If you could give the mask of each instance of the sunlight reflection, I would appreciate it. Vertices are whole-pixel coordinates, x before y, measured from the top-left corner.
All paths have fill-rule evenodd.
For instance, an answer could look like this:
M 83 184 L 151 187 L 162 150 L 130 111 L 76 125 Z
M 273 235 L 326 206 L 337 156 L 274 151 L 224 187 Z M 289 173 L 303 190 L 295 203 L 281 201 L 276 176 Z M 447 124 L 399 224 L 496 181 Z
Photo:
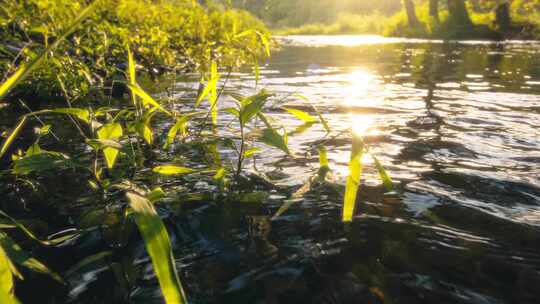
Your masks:
M 379 103 L 376 99 L 368 98 L 370 89 L 375 85 L 375 76 L 369 72 L 364 70 L 356 70 L 348 75 L 348 79 L 350 83 L 346 90 L 345 103 L 347 107 L 356 108 L 374 106 Z M 350 117 L 352 130 L 356 136 L 363 136 L 366 132 L 373 124 L 375 120 L 373 116 L 352 112 L 349 113 Z
M 346 93 L 345 100 L 347 106 L 360 106 L 362 102 L 368 93 L 368 88 L 369 90 L 371 84 L 374 79 L 374 75 L 366 71 L 362 70 L 358 70 L 351 73 L 347 76 L 348 81 L 350 84 L 347 88 L 345 92 Z

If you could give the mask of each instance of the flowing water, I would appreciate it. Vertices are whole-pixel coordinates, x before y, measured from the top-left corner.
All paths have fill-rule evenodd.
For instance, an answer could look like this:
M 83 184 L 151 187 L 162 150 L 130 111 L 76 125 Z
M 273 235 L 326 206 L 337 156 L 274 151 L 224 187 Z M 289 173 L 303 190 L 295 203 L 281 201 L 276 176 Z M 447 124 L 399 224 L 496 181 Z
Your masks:
M 290 131 L 297 130 L 288 139 L 296 159 L 287 159 L 281 152 L 266 148 L 257 157 L 256 166 L 274 184 L 256 187 L 263 200 L 244 198 L 223 205 L 212 199 L 213 187 L 203 181 L 145 178 L 175 193 L 176 198 L 159 210 L 169 225 L 181 278 L 194 303 L 538 303 L 540 282 L 540 42 L 430 41 L 393 39 L 365 36 L 281 37 L 281 47 L 262 69 L 259 82 L 250 74 L 232 74 L 227 86 L 232 91 L 254 94 L 256 86 L 275 93 L 274 104 L 267 111 Z M 160 295 L 141 243 L 107 256 L 108 247 L 89 233 L 66 246 L 72 262 L 103 251 L 104 255 L 72 271 L 64 272 L 71 284 L 69 298 L 72 303 L 107 303 L 111 299 L 114 263 L 120 264 L 124 255 L 132 256 L 141 275 L 131 288 L 131 299 L 137 303 L 161 303 Z M 351 135 L 363 137 L 373 154 L 379 157 L 396 184 L 396 194 L 385 194 L 370 158 L 364 158 L 365 171 L 353 223 L 345 225 L 340 221 L 343 191 L 351 147 Z M 271 218 L 290 193 L 305 183 L 319 169 L 316 145 L 325 140 L 329 154 L 332 182 L 314 188 L 279 218 Z M 284 105 L 311 111 L 311 105 L 316 106 L 328 120 L 335 136 L 325 137 L 325 128 L 316 124 L 300 133 L 302 124 L 278 107 Z M 195 84 L 190 80 L 175 85 L 176 96 L 182 100 Z M 225 161 L 233 155 L 232 151 L 217 145 L 220 157 Z M 181 161 L 172 153 L 160 156 L 155 162 Z M 200 194 L 181 194 L 187 182 L 190 187 Z M 222 116 L 225 125 L 232 117 Z M 227 134 L 230 130 L 224 126 L 220 132 Z M 180 143 L 172 151 L 182 150 Z

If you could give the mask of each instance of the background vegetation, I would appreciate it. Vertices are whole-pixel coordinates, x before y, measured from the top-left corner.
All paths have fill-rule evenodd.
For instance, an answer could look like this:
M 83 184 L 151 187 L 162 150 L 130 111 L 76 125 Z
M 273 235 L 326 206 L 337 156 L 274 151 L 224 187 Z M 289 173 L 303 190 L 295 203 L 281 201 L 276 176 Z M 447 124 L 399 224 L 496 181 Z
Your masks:
M 522 37 L 527 38 L 538 37 L 538 29 L 540 22 L 540 2 L 536 0 L 514 0 L 510 1 L 494 0 L 481 1 L 477 0 L 464 1 L 420 0 L 407 0 L 361 1 L 347 0 L 343 1 L 273 0 L 258 0 L 254 1 L 232 0 L 235 6 L 249 10 L 258 16 L 279 34 L 381 34 L 391 36 L 452 38 L 465 37 L 475 37 L 494 38 L 503 36 L 510 37 Z M 515 25 L 513 29 L 501 29 L 496 20 L 496 8 L 505 3 L 509 4 L 510 17 Z M 464 28 L 463 20 L 454 20 L 448 9 L 454 2 L 460 5 L 466 5 L 467 13 L 475 26 Z M 412 8 L 409 13 L 414 12 L 417 16 L 411 24 L 408 19 L 407 7 Z M 438 17 L 429 12 L 432 5 L 437 5 Z M 463 13 L 454 11 L 458 15 Z

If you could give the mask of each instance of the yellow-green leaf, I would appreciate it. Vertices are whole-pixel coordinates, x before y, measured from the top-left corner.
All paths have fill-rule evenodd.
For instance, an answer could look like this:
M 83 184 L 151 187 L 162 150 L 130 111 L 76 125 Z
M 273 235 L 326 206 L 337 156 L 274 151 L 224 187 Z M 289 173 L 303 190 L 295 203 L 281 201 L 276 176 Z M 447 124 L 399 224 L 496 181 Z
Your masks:
M 99 129 L 97 133 L 98 139 L 105 140 L 114 140 L 119 138 L 123 135 L 123 131 L 122 126 L 118 123 L 111 123 L 105 125 Z M 111 169 L 113 168 L 117 157 L 119 152 L 119 148 L 109 147 L 105 147 L 103 150 L 104 155 L 108 168 Z
M 45 241 L 39 239 L 28 229 L 23 225 L 13 218 L 6 213 L 1 210 L 0 211 L 0 216 L 4 217 L 14 224 L 14 225 L 22 231 L 26 236 L 35 241 L 36 241 L 41 244 L 47 246 L 56 245 L 60 243 L 65 241 L 70 238 L 74 236 L 72 235 L 68 235 L 58 238 Z
M 143 105 L 147 106 L 149 105 L 154 107 L 167 114 L 172 116 L 171 112 L 170 112 L 164 108 L 155 100 L 138 85 L 136 84 L 128 84 L 128 86 L 132 92 L 132 93 L 141 98 Z
M 268 145 L 279 149 L 288 154 L 290 154 L 290 151 L 287 144 L 286 131 L 284 135 L 280 135 L 275 129 L 271 128 L 266 128 L 268 129 L 264 129 L 262 134 L 261 141 Z
M 371 155 L 379 174 L 385 188 L 388 192 L 393 191 L 393 183 L 391 178 L 387 172 L 384 167 L 377 158 L 373 155 Z
M 352 221 L 356 205 L 356 201 L 358 189 L 360 185 L 360 181 L 362 170 L 363 147 L 360 143 L 360 147 L 358 148 L 353 147 L 351 154 L 351 159 L 349 165 L 349 176 L 347 176 L 345 193 L 343 207 L 342 219 L 344 222 L 348 222 Z
M 14 290 L 14 281 L 13 274 L 18 273 L 1 245 L 0 248 L 0 303 L 11 304 L 19 303 L 18 302 L 13 292 Z
M 317 121 L 317 119 L 308 113 L 297 109 L 283 107 L 285 108 L 282 108 L 299 119 L 306 123 L 312 123 Z
M 146 194 L 146 198 L 151 202 L 154 203 L 165 197 L 166 195 L 162 188 L 160 187 L 156 187 L 158 188 L 153 189 L 150 193 Z
M 10 238 L 7 234 L 0 232 L 0 246 L 3 247 L 6 253 L 13 263 L 14 263 L 27 268 L 33 271 L 51 276 L 52 278 L 61 283 L 64 283 L 63 279 L 56 273 L 48 268 L 48 267 L 32 256 L 24 250 Z
M 166 228 L 151 202 L 147 199 L 135 193 L 127 192 L 126 196 L 130 204 L 136 223 L 144 241 L 164 297 L 167 304 L 178 304 L 187 303 L 185 295 L 178 276 L 168 233 Z
M 244 153 L 244 158 L 247 158 L 245 159 L 252 157 L 256 154 L 261 152 L 261 149 L 257 148 L 253 148 L 246 150 Z
M 9 134 L 8 136 L 3 143 L 0 149 L 0 158 L 3 156 L 18 134 L 24 125 L 27 119 L 27 116 L 23 116 L 17 124 Z
M 128 44 L 127 48 L 128 56 L 128 71 L 129 83 L 133 85 L 137 84 L 136 83 L 136 68 L 132 53 L 130 48 Z
M 196 171 L 190 168 L 183 167 L 171 165 L 165 165 L 163 166 L 154 167 L 153 172 L 164 175 L 178 175 L 189 174 L 194 172 Z
M 314 106 L 312 106 L 314 110 L 317 114 L 321 123 L 327 132 L 328 133 L 332 132 L 327 121 L 323 116 L 319 110 Z

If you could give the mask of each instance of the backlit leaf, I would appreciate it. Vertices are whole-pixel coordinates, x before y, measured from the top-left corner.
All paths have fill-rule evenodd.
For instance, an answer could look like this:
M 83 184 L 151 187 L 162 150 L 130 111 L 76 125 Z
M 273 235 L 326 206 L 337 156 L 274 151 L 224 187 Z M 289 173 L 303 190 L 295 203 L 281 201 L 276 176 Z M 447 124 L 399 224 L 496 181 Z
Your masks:
M 186 298 L 179 279 L 168 233 L 161 219 L 158 215 L 151 202 L 147 199 L 135 193 L 127 192 L 126 196 L 130 204 L 136 223 L 144 241 L 148 253 L 150 257 L 164 297 L 167 304 L 176 304 L 187 303 Z
M 332 132 L 331 131 L 331 130 L 328 123 L 319 110 L 314 106 L 312 106 L 314 110 L 317 114 L 321 123 L 327 132 L 328 133 Z
M 45 110 L 53 113 L 66 114 L 67 114 L 75 116 L 81 120 L 87 123 L 91 122 L 90 121 L 89 119 L 90 115 L 89 111 L 85 109 L 75 108 L 57 108 L 50 110 Z
M 123 135 L 123 131 L 122 126 L 118 123 L 111 123 L 105 125 L 99 129 L 97 133 L 98 139 L 105 140 L 112 140 L 119 139 Z M 119 152 L 119 148 L 109 147 L 105 147 L 103 150 L 104 155 L 108 168 L 111 169 L 113 168 L 117 157 Z
M 290 151 L 287 144 L 286 133 L 286 131 L 284 136 L 280 134 L 273 128 L 266 128 L 268 129 L 264 129 L 262 135 L 261 139 L 264 143 L 268 145 L 279 149 L 288 154 L 290 154 Z
M 360 185 L 360 181 L 362 170 L 363 145 L 359 143 L 359 147 L 353 147 L 351 154 L 351 159 L 349 165 L 349 174 L 346 181 L 346 186 L 343 207 L 342 219 L 344 222 L 348 222 L 352 221 L 356 205 L 356 201 L 358 189 Z
M 2 144 L 1 148 L 0 149 L 0 158 L 3 156 L 18 134 L 21 130 L 25 123 L 27 119 L 27 116 L 23 116 L 17 124 L 9 134 Z
M 154 188 L 151 192 L 146 195 L 146 197 L 150 202 L 154 203 L 165 197 L 166 195 L 162 188 L 160 187 Z
M 152 106 L 165 113 L 169 115 L 172 115 L 169 111 L 164 108 L 138 85 L 136 84 L 128 84 L 128 86 L 132 92 L 132 93 L 141 98 L 143 105 L 148 106 Z
M 393 191 L 393 183 L 391 178 L 387 172 L 384 167 L 377 158 L 373 155 L 371 155 L 377 169 L 380 177 L 386 190 L 389 192 Z
M 66 235 L 58 238 L 52 239 L 45 241 L 39 239 L 28 229 L 23 225 L 13 218 L 6 213 L 1 210 L 0 211 L 0 216 L 1 216 L 7 219 L 11 222 L 18 228 L 28 237 L 33 240 L 43 245 L 47 246 L 56 245 L 61 243 L 73 237 L 73 235 Z
M 166 165 L 164 166 L 160 166 L 153 168 L 153 172 L 164 175 L 178 175 L 189 174 L 195 172 L 195 170 L 189 168 L 171 165 Z
M 312 123 L 317 121 L 317 119 L 308 113 L 297 109 L 283 107 L 285 108 L 282 108 L 299 119 L 306 123 Z
M 270 95 L 264 92 L 250 97 L 245 100 L 249 101 L 243 105 L 240 111 L 240 120 L 241 124 L 245 126 L 251 119 L 261 111 L 268 98 Z
M 0 232 L 0 246 L 3 247 L 7 255 L 8 255 L 12 262 L 19 265 L 27 268 L 33 271 L 51 276 L 52 278 L 61 283 L 65 281 L 56 273 L 51 270 L 45 265 L 38 260 L 33 257 L 12 240 L 7 234 Z
M 4 249 L 0 245 L 0 303 L 11 304 L 19 303 L 15 297 L 14 293 L 14 273 L 18 273 L 16 269 L 7 255 Z

